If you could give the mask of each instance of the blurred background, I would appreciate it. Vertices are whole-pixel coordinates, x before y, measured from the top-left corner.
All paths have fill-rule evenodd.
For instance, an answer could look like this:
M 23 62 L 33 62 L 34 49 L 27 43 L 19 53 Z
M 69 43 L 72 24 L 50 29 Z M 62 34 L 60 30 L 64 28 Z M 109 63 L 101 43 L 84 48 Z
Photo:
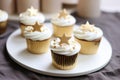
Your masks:
M 99 17 L 101 12 L 103 11 L 106 12 L 120 12 L 120 0 L 0 0 L 0 9 L 4 10 L 8 12 L 10 16 L 9 15 L 9 19 L 18 19 L 18 15 L 22 12 L 27 11 L 25 10 L 32 6 L 35 8 L 36 8 L 41 12 L 45 14 L 46 18 L 50 18 L 53 15 L 61 10 L 61 9 L 66 8 L 70 13 L 75 11 L 79 13 L 77 14 L 82 17 L 87 17 L 87 18 L 91 17 L 89 18 Z

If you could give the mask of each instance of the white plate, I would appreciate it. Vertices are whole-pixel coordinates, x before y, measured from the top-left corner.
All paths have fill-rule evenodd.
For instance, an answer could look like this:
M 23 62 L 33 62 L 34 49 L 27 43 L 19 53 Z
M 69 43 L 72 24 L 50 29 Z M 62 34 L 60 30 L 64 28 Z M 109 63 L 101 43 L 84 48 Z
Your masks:
M 79 59 L 77 67 L 71 70 L 60 70 L 55 68 L 51 63 L 52 63 L 51 54 L 50 52 L 44 54 L 38 55 L 29 53 L 26 49 L 26 43 L 25 39 L 20 36 L 20 29 L 16 30 L 14 33 L 13 32 L 10 36 L 7 41 L 7 45 L 6 43 L 7 49 L 11 58 L 17 63 L 25 68 L 38 73 L 54 76 L 65 77 L 71 77 L 75 76 L 84 75 L 89 73 L 94 72 L 102 68 L 109 62 L 112 55 L 112 49 L 110 45 L 110 44 L 107 39 L 103 37 L 102 41 L 99 48 L 98 53 L 94 55 L 85 55 L 79 54 Z M 48 23 L 44 25 L 48 26 L 52 31 L 51 25 L 52 24 L 50 24 Z

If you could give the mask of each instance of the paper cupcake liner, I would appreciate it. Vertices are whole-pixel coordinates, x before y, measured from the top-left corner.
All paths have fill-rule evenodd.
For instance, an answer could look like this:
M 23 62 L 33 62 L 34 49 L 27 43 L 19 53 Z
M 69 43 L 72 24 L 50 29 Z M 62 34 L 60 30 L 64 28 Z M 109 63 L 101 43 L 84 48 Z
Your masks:
M 45 53 L 48 52 L 50 43 L 50 39 L 45 40 L 41 41 L 33 41 L 29 39 L 26 39 L 27 45 L 27 50 L 32 53 L 37 54 Z
M 56 37 L 60 37 L 64 34 L 66 34 L 66 35 L 71 37 L 73 32 L 73 25 L 65 26 L 60 26 L 53 24 L 53 26 L 54 34 L 52 34 Z
M 91 41 L 81 40 L 77 38 L 75 38 L 76 41 L 80 43 L 81 47 L 80 53 L 83 54 L 96 54 L 98 50 L 101 40 L 102 39 L 100 39 L 96 41 Z
M 23 38 L 24 36 L 24 32 L 26 27 L 30 25 L 25 25 L 21 23 L 20 23 L 21 35 Z
M 7 26 L 7 21 L 2 21 L 4 22 L 0 22 L 0 34 L 4 33 L 6 30 L 7 28 L 6 24 Z
M 69 56 L 61 55 L 57 54 L 52 51 L 51 50 L 52 54 L 52 62 L 55 67 L 61 69 L 67 69 L 65 70 L 70 69 L 72 69 L 76 66 L 77 62 L 78 53 L 77 53 L 74 55 Z

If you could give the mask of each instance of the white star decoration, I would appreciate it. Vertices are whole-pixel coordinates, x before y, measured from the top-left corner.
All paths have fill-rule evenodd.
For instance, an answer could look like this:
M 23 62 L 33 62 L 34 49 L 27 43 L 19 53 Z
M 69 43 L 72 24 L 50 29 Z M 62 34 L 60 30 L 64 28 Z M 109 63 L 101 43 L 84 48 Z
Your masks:
M 66 18 L 67 14 L 68 16 L 68 11 L 67 13 L 66 9 L 63 9 L 59 14 L 59 18 L 64 17 L 62 18 Z
M 30 14 L 30 16 L 35 16 L 38 12 L 38 10 L 31 6 L 32 7 L 27 10 Z

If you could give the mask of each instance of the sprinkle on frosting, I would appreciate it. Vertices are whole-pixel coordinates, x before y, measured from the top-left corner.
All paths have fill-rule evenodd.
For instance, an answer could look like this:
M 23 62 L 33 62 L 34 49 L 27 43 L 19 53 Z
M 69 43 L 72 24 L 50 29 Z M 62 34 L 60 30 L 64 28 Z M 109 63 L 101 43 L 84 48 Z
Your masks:
M 34 24 L 34 31 L 37 31 L 42 32 L 41 28 L 43 27 L 43 24 L 40 24 L 39 22 L 36 22 L 35 26 Z
M 38 12 L 37 8 L 36 10 L 33 6 L 30 6 L 32 7 L 27 10 L 30 14 L 28 15 L 32 16 L 36 16 Z
M 61 41 L 60 44 L 64 43 L 69 44 L 68 41 L 70 38 L 71 37 L 68 37 L 64 34 L 61 38 L 60 36 Z
M 66 18 L 67 14 L 68 16 L 68 11 L 67 13 L 66 9 L 63 9 L 59 14 L 59 18 Z
M 73 55 L 79 52 L 79 51 L 81 47 L 79 43 L 77 42 L 72 38 L 70 40 L 70 37 L 68 41 L 67 39 L 67 43 L 65 42 L 61 43 L 61 39 L 59 38 L 55 38 L 51 41 L 51 45 L 50 46 L 52 51 L 58 54 L 64 55 L 68 56 Z M 64 36 L 65 36 L 65 35 L 64 34 Z

